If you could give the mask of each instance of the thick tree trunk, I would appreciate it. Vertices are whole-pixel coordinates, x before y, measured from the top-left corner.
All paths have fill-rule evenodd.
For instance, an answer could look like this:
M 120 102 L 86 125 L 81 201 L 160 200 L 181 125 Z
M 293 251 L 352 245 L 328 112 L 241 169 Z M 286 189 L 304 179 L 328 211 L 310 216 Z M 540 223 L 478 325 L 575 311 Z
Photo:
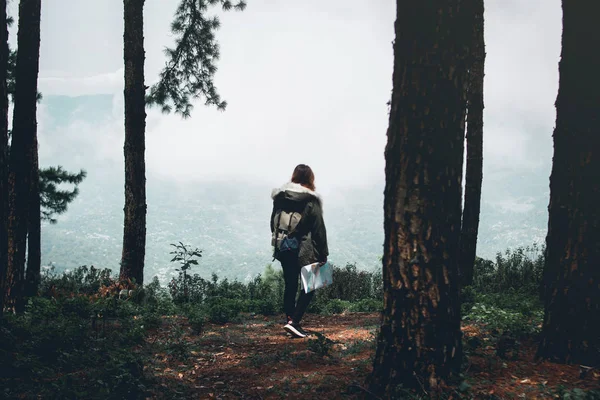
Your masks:
M 4 302 L 4 283 L 6 275 L 8 260 L 8 227 L 7 223 L 8 217 L 8 168 L 9 164 L 8 155 L 8 99 L 7 86 L 8 42 L 7 15 L 6 10 L 7 4 L 6 0 L 0 0 L 0 318 L 2 317 Z
M 9 182 L 8 255 L 9 254 L 6 288 L 6 296 L 7 306 L 18 312 L 22 311 L 24 306 L 23 299 L 25 259 L 29 204 L 29 198 L 31 186 L 31 170 L 37 150 L 35 146 L 36 140 L 37 83 L 39 70 L 40 24 L 41 0 L 21 0 L 19 4 L 19 16 L 17 42 L 18 46 L 16 70 L 12 138 L 10 154 Z
M 475 0 L 475 23 L 473 31 L 473 63 L 470 69 L 469 79 L 467 127 L 467 155 L 465 197 L 461 233 L 459 264 L 463 287 L 473 284 L 473 277 L 479 222 L 481 194 L 483 175 L 483 138 L 484 80 L 485 51 L 484 32 L 484 5 L 483 0 Z
M 436 391 L 459 370 L 462 356 L 460 321 L 460 308 L 458 302 L 458 259 L 461 218 L 461 201 L 468 58 L 472 35 L 473 12 L 459 0 L 443 1 L 397 0 L 396 38 L 394 49 L 393 89 L 386 150 L 386 181 L 384 207 L 384 224 L 385 236 L 383 266 L 384 292 L 384 313 L 370 383 L 371 390 L 387 398 L 400 395 L 395 392 L 398 385 L 419 390 Z
M 560 362 L 579 363 L 596 366 L 600 359 L 600 127 L 600 55 L 595 49 L 600 48 L 600 33 L 596 19 L 600 8 L 597 3 L 563 0 L 563 20 L 562 51 L 559 69 L 560 82 L 556 105 L 557 114 L 554 135 L 554 153 L 550 184 L 549 223 L 544 285 L 545 301 L 545 314 L 538 356 Z
M 34 161 L 31 167 L 31 184 L 29 204 L 27 255 L 27 264 L 25 288 L 25 297 L 36 296 L 41 278 L 40 274 L 41 270 L 41 221 L 39 175 L 38 146 L 37 135 L 36 136 L 34 146 Z
M 124 37 L 125 87 L 124 91 L 125 111 L 125 143 L 124 147 L 125 167 L 125 194 L 123 247 L 120 274 L 121 280 L 134 279 L 138 285 L 143 283 L 143 276 L 146 236 L 146 207 L 145 148 L 145 101 L 144 64 L 145 58 L 143 28 L 143 14 L 144 0 L 124 0 Z

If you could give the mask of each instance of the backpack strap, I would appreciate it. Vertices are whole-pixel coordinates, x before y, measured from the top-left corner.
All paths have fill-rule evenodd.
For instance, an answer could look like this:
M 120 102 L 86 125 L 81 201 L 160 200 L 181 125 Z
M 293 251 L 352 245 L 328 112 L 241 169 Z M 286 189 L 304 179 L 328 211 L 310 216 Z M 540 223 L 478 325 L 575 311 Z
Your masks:
M 293 230 L 291 226 L 292 224 L 292 220 L 296 212 L 294 211 L 293 210 L 289 217 L 288 227 L 287 231 L 287 235 L 288 237 L 292 235 L 296 229 L 297 225 L 296 226 Z
M 275 245 L 273 251 L 273 262 L 276 258 L 276 255 L 278 250 L 277 247 L 277 239 L 280 229 L 279 227 L 281 218 L 281 214 L 282 210 L 280 209 L 278 214 L 277 217 L 277 222 L 274 226 L 273 233 L 275 241 Z

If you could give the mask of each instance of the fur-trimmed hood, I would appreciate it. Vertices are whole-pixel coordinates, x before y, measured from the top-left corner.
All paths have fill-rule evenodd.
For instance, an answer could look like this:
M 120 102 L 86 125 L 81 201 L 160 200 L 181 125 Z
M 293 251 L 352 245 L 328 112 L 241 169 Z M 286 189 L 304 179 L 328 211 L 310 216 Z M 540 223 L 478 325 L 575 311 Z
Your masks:
M 320 194 L 305 187 L 299 184 L 292 182 L 288 182 L 280 187 L 272 190 L 271 197 L 273 200 L 281 193 L 285 192 L 290 197 L 295 197 L 304 198 L 307 196 L 311 196 L 315 198 L 319 203 L 322 207 L 323 202 Z

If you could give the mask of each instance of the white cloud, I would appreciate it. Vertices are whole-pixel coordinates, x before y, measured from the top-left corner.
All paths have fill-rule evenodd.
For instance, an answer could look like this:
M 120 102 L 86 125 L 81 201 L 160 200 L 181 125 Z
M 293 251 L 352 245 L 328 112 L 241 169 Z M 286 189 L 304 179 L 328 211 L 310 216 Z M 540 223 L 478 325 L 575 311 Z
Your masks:
M 122 68 L 116 71 L 96 75 L 81 77 L 74 77 L 61 71 L 41 71 L 39 78 L 39 90 L 44 94 L 57 94 L 73 96 L 79 96 L 101 94 L 109 94 L 122 93 L 124 74 Z

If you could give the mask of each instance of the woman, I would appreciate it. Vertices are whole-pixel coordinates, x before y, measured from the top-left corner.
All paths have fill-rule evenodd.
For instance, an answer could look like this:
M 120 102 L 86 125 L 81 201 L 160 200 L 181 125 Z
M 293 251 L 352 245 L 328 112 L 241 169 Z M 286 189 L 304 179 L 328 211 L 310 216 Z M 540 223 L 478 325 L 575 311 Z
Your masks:
M 271 217 L 271 231 L 276 238 L 279 223 L 278 218 L 281 211 L 296 212 L 301 215 L 300 221 L 293 231 L 293 235 L 299 242 L 298 250 L 290 252 L 278 258 L 282 266 L 285 284 L 284 297 L 284 308 L 287 319 L 284 329 L 295 337 L 305 337 L 308 336 L 299 324 L 315 292 L 306 293 L 302 288 L 297 303 L 296 299 L 300 271 L 303 266 L 317 262 L 326 263 L 328 254 L 328 249 L 325 224 L 323 218 L 321 197 L 315 192 L 314 173 L 308 165 L 300 164 L 295 169 L 292 175 L 291 181 L 272 192 L 273 210 Z

